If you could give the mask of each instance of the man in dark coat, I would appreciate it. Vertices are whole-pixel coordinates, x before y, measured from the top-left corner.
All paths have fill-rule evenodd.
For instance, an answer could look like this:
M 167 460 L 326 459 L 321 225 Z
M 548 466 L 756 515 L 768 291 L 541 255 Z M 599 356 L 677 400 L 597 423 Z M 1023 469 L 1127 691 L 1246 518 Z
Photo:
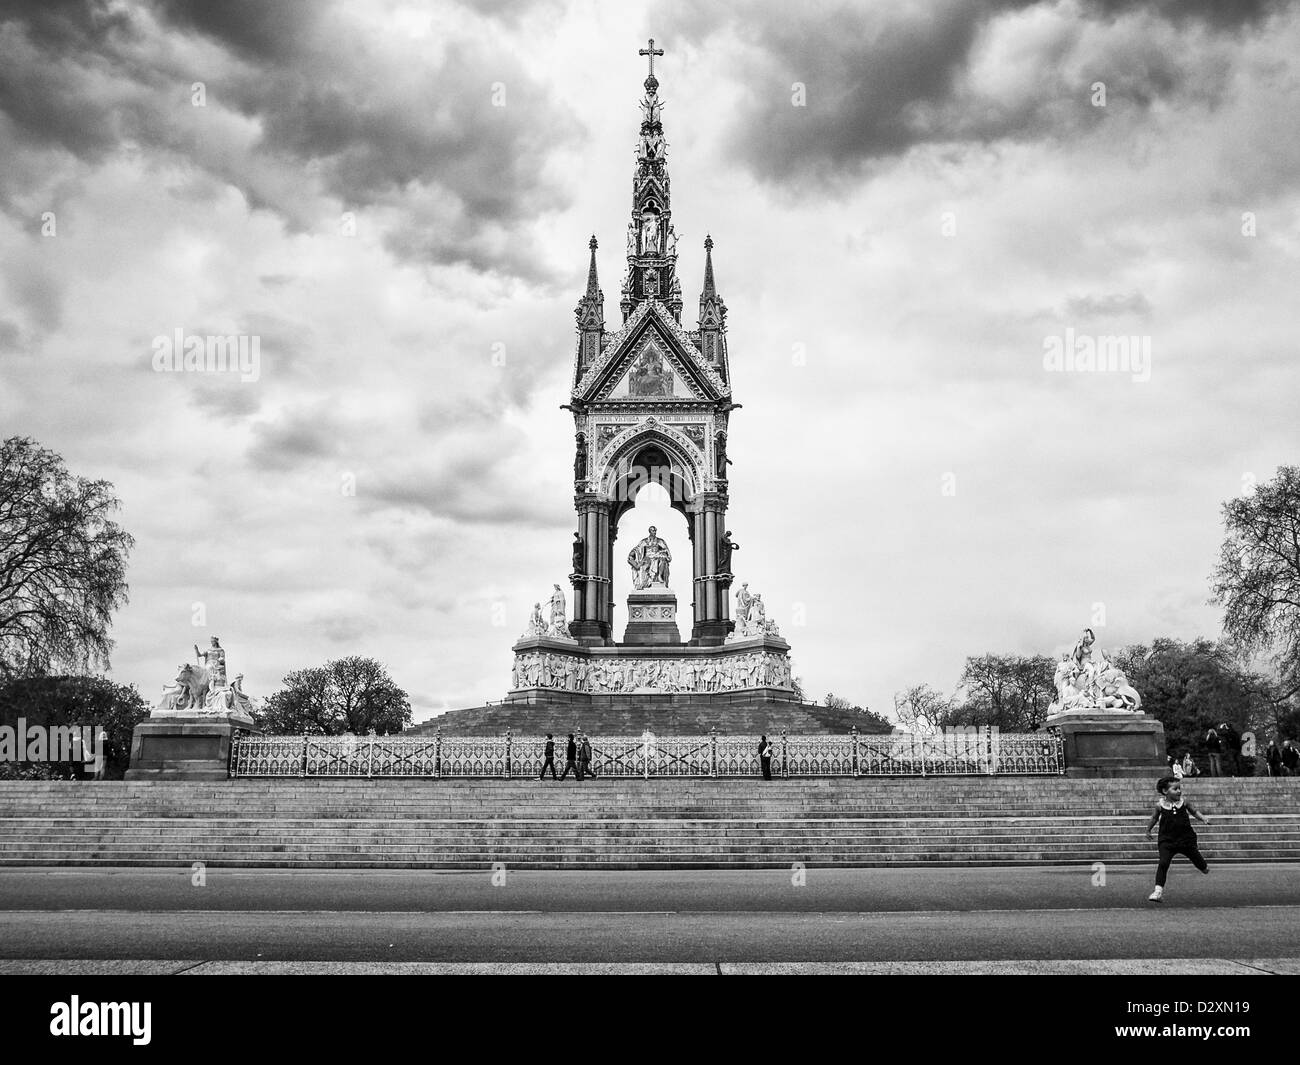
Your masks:
M 544 755 L 544 763 L 538 779 L 544 779 L 546 769 L 549 765 L 553 779 L 557 779 L 554 758 L 554 744 L 552 734 L 547 733 Z
M 772 745 L 765 736 L 760 737 L 759 752 L 761 769 L 763 779 L 770 781 L 772 777 L 771 773 Z
M 1292 776 L 1300 774 L 1300 751 L 1291 740 L 1285 740 L 1282 747 L 1281 755 L 1283 766 L 1283 775 Z
M 566 778 L 572 770 L 575 778 L 580 783 L 583 779 L 581 766 L 577 759 L 577 746 L 574 734 L 569 733 L 566 751 L 566 768 L 560 776 L 561 780 Z
M 1241 764 L 1242 736 L 1232 724 L 1224 722 L 1220 725 L 1219 732 L 1224 748 L 1225 759 L 1228 776 L 1241 776 Z

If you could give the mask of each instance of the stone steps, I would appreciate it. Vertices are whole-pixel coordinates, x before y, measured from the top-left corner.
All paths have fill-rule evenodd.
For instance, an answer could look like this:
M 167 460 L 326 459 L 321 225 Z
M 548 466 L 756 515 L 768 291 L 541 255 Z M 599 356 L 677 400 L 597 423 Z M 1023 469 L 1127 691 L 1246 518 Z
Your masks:
M 811 704 L 763 702 L 739 693 L 721 693 L 710 698 L 685 694 L 656 696 L 611 695 L 595 697 L 591 705 L 574 708 L 559 700 L 553 703 L 501 703 L 450 711 L 416 725 L 403 734 L 414 737 L 435 735 L 440 730 L 444 736 L 501 736 L 508 730 L 515 736 L 544 736 L 548 731 L 560 738 L 580 728 L 590 735 L 639 736 L 648 723 L 661 735 L 707 735 L 712 728 L 720 735 L 779 735 L 783 729 L 790 735 L 846 735 L 855 724 L 861 731 L 868 722 L 850 710 L 836 710 Z
M 494 861 L 521 868 L 575 869 L 778 868 L 796 862 L 833 866 L 1152 862 L 1156 851 L 1141 835 L 1156 798 L 1150 781 L 980 777 L 781 780 L 619 780 L 561 787 L 516 780 L 242 780 L 219 782 L 0 782 L 0 865 L 188 865 L 197 860 L 222 867 L 487 869 Z M 1199 832 L 1210 861 L 1300 861 L 1300 778 L 1197 781 L 1189 791 L 1213 823 Z

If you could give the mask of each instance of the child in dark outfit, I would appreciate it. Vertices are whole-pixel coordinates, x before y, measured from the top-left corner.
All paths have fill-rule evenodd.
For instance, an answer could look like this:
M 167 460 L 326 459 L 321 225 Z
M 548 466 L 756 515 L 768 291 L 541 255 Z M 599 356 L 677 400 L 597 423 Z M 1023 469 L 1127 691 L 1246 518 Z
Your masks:
M 1196 833 L 1191 826 L 1191 817 L 1205 824 L 1210 823 L 1182 796 L 1182 782 L 1171 776 L 1165 776 L 1156 783 L 1162 797 L 1146 828 L 1146 838 L 1150 841 L 1152 828 L 1159 822 L 1160 828 L 1158 840 L 1159 856 L 1155 887 L 1148 901 L 1161 902 L 1170 865 L 1174 856 L 1181 852 L 1203 873 L 1208 873 L 1208 864 L 1198 850 Z

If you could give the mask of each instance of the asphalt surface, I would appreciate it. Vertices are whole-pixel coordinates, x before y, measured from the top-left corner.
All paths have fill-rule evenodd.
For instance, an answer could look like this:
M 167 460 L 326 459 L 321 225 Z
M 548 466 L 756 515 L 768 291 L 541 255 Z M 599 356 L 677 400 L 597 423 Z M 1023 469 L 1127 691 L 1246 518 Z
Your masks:
M 749 871 L 625 872 L 510 872 L 464 872 L 255 870 L 208 868 L 203 886 L 195 886 L 190 869 L 0 869 L 0 972 L 30 971 L 42 961 L 164 962 L 177 972 L 216 962 L 264 968 L 282 963 L 495 964 L 577 963 L 587 965 L 670 963 L 717 973 L 721 966 L 823 963 L 881 966 L 936 963 L 1131 962 L 1127 971 L 1151 971 L 1154 958 L 1264 972 L 1297 971 L 1300 954 L 1300 864 L 1223 865 L 1202 876 L 1180 861 L 1172 869 L 1165 903 L 1147 903 L 1153 874 L 1151 866 L 1067 867 Z

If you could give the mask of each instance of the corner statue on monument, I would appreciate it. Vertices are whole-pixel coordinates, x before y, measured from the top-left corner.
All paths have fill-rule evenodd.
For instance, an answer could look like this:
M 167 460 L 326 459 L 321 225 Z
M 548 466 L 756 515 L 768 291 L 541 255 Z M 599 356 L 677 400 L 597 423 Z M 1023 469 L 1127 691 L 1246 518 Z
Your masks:
M 227 681 L 225 650 L 217 637 L 213 636 L 206 652 L 194 647 L 197 663 L 181 663 L 172 684 L 163 686 L 161 697 L 146 720 L 139 723 L 133 731 L 130 767 L 125 775 L 127 780 L 162 779 L 226 780 L 232 742 L 237 731 L 254 732 L 251 701 L 242 688 L 244 673 L 237 674 L 232 684 Z
M 1095 643 L 1094 633 L 1089 627 L 1056 667 L 1054 680 L 1058 697 L 1049 707 L 1045 724 L 1061 734 L 1068 777 L 1144 776 L 1165 771 L 1166 745 L 1162 723 L 1141 711 L 1141 697 L 1124 674 Z
M 617 305 L 622 323 L 608 323 L 598 272 L 598 240 L 590 237 L 586 287 L 575 308 L 576 340 L 567 409 L 573 417 L 573 506 L 577 517 L 569 546 L 571 599 L 558 586 L 534 608 L 514 651 L 511 689 L 505 703 L 544 703 L 561 716 L 579 712 L 586 731 L 598 731 L 601 712 L 613 712 L 630 696 L 653 720 L 657 712 L 685 710 L 694 728 L 742 721 L 748 707 L 761 714 L 764 727 L 773 713 L 801 702 L 793 684 L 788 646 L 758 595 L 741 594 L 739 626 L 731 621 L 733 567 L 739 547 L 729 528 L 728 509 L 735 478 L 730 476 L 729 421 L 738 410 L 729 359 L 726 306 L 716 287 L 712 235 L 703 238 L 698 323 L 685 321 L 683 293 L 658 77 L 652 69 L 645 78 L 629 211 L 620 224 L 627 270 Z M 637 496 L 651 482 L 670 497 L 672 529 L 678 559 L 656 525 L 641 537 Z M 652 45 L 641 53 L 652 60 L 665 51 Z M 631 548 L 617 549 L 620 534 Z

